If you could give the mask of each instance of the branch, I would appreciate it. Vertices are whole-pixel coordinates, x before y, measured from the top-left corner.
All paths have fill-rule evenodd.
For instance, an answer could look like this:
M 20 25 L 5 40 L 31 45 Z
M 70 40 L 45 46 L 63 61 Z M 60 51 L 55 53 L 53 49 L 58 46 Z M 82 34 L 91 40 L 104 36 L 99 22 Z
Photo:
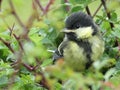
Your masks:
M 12 11 L 12 13 L 18 22 L 19 24 L 23 29 L 23 33 L 21 34 L 21 38 L 28 38 L 28 33 L 29 31 L 23 23 L 17 14 L 13 5 L 12 0 L 9 0 L 9 4 Z
M 44 9 L 39 0 L 35 0 L 36 4 L 38 5 L 42 12 L 43 11 L 44 13 Z
M 40 82 L 40 85 L 44 85 L 42 86 L 44 87 L 48 90 L 51 90 L 49 85 L 43 73 L 41 72 L 38 73 L 41 75 L 42 79 Z
M 14 35 L 13 31 L 15 24 L 15 22 L 12 27 L 12 28 L 8 25 L 4 19 L 3 20 L 4 22 L 10 31 L 10 37 L 12 34 L 13 32 L 13 37 L 14 36 L 18 43 L 22 51 L 23 49 L 23 47 L 21 42 L 20 41 L 20 37 L 18 37 L 15 33 Z
M 39 65 L 33 66 L 35 67 L 25 64 L 26 63 L 22 63 L 24 67 L 25 67 L 30 71 L 34 71 L 38 66 Z
M 15 9 L 11 0 L 9 0 L 9 4 L 11 8 L 12 12 L 12 14 L 13 14 L 20 25 L 21 27 L 25 28 L 24 24 L 22 22 L 19 17 L 15 11 Z
M 90 15 L 91 17 L 91 13 L 88 6 L 86 6 L 86 10 L 89 16 Z
M 9 50 L 13 53 L 15 53 L 14 49 L 11 47 L 10 43 L 4 40 L 0 37 L 0 41 L 9 48 Z
M 24 51 L 22 43 L 20 40 L 20 37 L 16 36 L 16 34 L 13 34 L 13 35 L 17 41 L 22 51 Z
M 107 8 L 105 0 L 101 0 L 102 3 L 106 12 L 108 19 L 111 19 L 110 13 Z M 109 22 L 112 29 L 114 26 L 115 25 L 111 22 Z
M 38 1 L 40 0 L 36 0 L 32 2 L 33 10 L 32 14 L 31 15 L 28 19 L 26 25 L 27 30 L 28 29 L 32 27 L 30 26 L 32 26 L 35 19 L 37 18 L 38 20 L 39 16 L 37 11 L 37 7 L 36 4 L 38 4 L 36 1 L 40 2 Z
M 44 15 L 48 12 L 50 7 L 54 2 L 56 0 L 49 0 L 49 1 L 44 10 L 43 15 Z
M 2 0 L 0 0 L 0 10 L 1 12 L 1 8 Z
M 66 6 L 66 11 L 70 11 L 70 7 L 68 6 Z M 69 0 L 64 0 L 64 3 L 69 3 Z
M 94 13 L 92 17 L 93 19 L 94 17 L 100 9 L 102 6 L 102 2 Z

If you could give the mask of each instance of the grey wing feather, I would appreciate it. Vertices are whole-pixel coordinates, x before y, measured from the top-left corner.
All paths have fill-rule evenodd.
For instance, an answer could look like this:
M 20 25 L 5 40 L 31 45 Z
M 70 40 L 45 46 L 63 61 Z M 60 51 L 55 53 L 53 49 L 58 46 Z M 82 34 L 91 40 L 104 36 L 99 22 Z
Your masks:
M 53 60 L 55 61 L 58 60 L 58 59 L 63 57 L 63 52 L 65 51 L 63 51 L 67 44 L 67 41 L 63 41 L 59 46 L 57 50 L 55 50 L 55 52 L 53 56 Z

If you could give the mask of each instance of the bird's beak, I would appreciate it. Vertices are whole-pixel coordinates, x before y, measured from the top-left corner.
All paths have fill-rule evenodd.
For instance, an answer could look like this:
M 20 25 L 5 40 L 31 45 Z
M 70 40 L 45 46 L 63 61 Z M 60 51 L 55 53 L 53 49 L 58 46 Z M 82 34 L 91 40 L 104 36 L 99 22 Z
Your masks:
M 73 32 L 74 34 L 75 30 L 72 30 L 64 29 L 60 32 L 69 33 Z

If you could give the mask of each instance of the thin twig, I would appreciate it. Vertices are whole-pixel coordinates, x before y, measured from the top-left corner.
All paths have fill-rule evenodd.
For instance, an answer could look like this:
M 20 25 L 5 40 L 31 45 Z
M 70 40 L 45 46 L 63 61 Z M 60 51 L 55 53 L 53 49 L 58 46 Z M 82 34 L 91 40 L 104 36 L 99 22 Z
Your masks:
M 107 8 L 106 4 L 106 0 L 101 0 L 102 3 L 106 12 L 108 19 L 111 19 L 111 17 L 110 13 Z M 109 22 L 112 29 L 114 26 L 115 25 L 111 22 Z
M 10 36 L 13 35 L 17 41 L 22 51 L 23 49 L 23 47 L 21 42 L 20 41 L 20 37 L 19 37 L 15 34 L 13 32 L 13 28 L 14 30 L 15 22 L 12 27 L 12 28 L 8 25 L 4 19 L 3 20 L 4 22 L 10 31 Z
M 1 12 L 1 8 L 2 0 L 0 0 L 0 10 Z
M 12 12 L 12 13 L 15 17 L 18 22 L 21 26 L 21 27 L 25 28 L 24 24 L 22 22 L 19 17 L 15 11 L 15 9 L 11 0 L 9 0 L 9 4 L 11 8 Z
M 48 12 L 50 7 L 54 2 L 56 0 L 49 0 L 49 1 L 44 10 L 43 16 L 44 15 Z
M 10 32 L 10 36 L 12 36 L 12 33 L 14 29 L 15 23 L 14 23 L 12 27 L 13 28 L 9 28 Z
M 28 29 L 31 28 L 35 19 L 39 17 L 37 16 L 39 16 L 37 11 L 36 0 L 35 1 L 33 0 L 32 4 L 33 8 L 34 11 L 33 11 L 31 15 L 28 19 L 26 25 L 27 30 Z
M 35 12 L 33 12 L 31 16 L 29 18 L 27 22 L 26 27 L 28 30 L 33 24 L 33 23 L 37 16 Z
M 40 82 L 40 85 L 44 85 L 42 86 L 49 90 L 51 90 L 49 85 L 44 75 L 44 73 L 40 72 L 38 73 L 41 75 L 42 79 Z
M 84 7 L 86 8 L 87 14 L 91 16 L 91 13 L 88 6 Z
M 18 22 L 21 27 L 23 28 L 23 32 L 20 36 L 22 37 L 20 38 L 28 38 L 28 33 L 29 31 L 23 23 L 17 14 L 13 5 L 12 0 L 9 0 L 9 4 L 12 11 L 12 13 Z
M 13 35 L 17 41 L 19 45 L 21 50 L 24 51 L 22 43 L 20 40 L 20 36 L 19 38 L 16 34 L 13 34 Z
M 15 53 L 14 49 L 11 47 L 10 43 L 4 40 L 0 37 L 0 41 L 9 48 L 9 50 L 13 53 Z
M 27 70 L 32 71 L 34 71 L 38 66 L 39 65 L 34 66 L 31 66 L 27 64 L 23 63 L 22 63 L 25 68 L 26 66 Z
M 100 9 L 102 6 L 102 2 L 94 13 L 92 17 L 93 19 L 94 17 Z
M 38 5 L 42 12 L 43 11 L 44 13 L 44 9 L 43 6 L 42 6 L 40 1 L 39 0 L 35 0 L 36 4 L 38 4 Z
M 14 29 L 15 23 L 13 23 L 12 28 L 9 26 L 5 20 L 4 18 L 3 21 L 6 25 L 10 32 L 10 35 L 11 37 Z

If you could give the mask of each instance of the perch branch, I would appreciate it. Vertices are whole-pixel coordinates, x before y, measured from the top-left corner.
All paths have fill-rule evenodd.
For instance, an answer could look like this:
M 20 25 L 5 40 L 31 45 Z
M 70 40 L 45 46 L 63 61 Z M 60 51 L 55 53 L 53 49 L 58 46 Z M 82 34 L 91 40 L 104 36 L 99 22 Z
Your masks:
M 85 8 L 87 12 L 87 14 L 91 16 L 91 13 L 88 6 L 85 7 Z

